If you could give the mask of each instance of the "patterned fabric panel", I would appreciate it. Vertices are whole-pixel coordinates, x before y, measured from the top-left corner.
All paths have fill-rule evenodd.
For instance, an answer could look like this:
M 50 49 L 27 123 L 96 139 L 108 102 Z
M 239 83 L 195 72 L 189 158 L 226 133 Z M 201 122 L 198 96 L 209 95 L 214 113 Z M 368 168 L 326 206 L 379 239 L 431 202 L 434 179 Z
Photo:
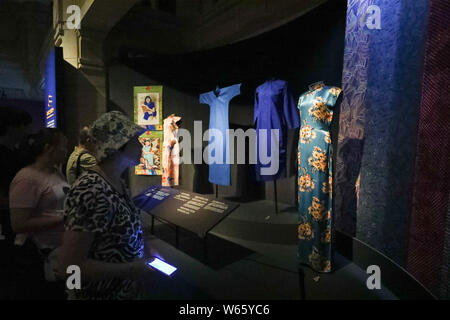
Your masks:
M 366 10 L 374 1 L 370 0 L 349 0 L 348 2 L 343 74 L 342 84 L 344 93 L 340 111 L 338 145 L 335 168 L 335 204 L 334 221 L 336 229 L 352 236 L 356 235 L 356 224 L 357 196 L 355 186 L 359 173 L 362 154 L 365 120 L 366 104 L 365 100 L 367 88 L 368 70 L 367 64 L 369 47 L 369 30 L 360 24 L 361 17 L 365 14 Z
M 413 206 L 411 221 L 407 268 L 411 273 L 437 296 L 444 299 L 450 299 L 450 218 L 449 214 L 450 174 L 450 129 L 449 125 L 450 113 L 450 34 L 448 30 L 448 18 L 450 14 L 450 2 L 446 0 L 431 0 L 426 47 L 426 53 L 423 83 L 417 148 L 416 169 L 414 185 Z
M 398 0 L 359 1 L 348 0 L 348 7 L 346 43 L 343 79 L 344 99 L 341 112 L 337 160 L 336 185 L 336 227 L 340 230 L 357 236 L 361 240 L 378 249 L 403 266 L 406 264 L 409 216 L 410 214 L 418 114 L 420 103 L 420 93 L 423 59 L 423 51 L 428 0 L 410 1 Z M 374 13 L 367 8 L 375 4 L 380 10 L 381 29 L 370 29 L 366 24 L 366 18 Z M 359 198 L 356 197 L 358 174 L 360 186 Z

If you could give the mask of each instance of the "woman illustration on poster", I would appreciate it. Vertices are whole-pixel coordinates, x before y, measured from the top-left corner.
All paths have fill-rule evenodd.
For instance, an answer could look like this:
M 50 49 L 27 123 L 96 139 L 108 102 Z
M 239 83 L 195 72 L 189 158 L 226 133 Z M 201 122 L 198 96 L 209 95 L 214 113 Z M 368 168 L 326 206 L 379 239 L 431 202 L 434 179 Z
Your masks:
M 152 175 L 156 174 L 156 173 L 153 167 L 154 167 L 154 154 L 152 149 L 151 151 L 151 143 L 150 139 L 145 139 L 144 141 L 144 145 L 142 149 L 142 157 L 144 161 L 144 167 L 148 174 Z
M 154 131 L 162 131 L 162 116 L 163 112 L 162 107 L 162 86 L 141 86 L 133 88 L 134 96 L 134 120 L 138 125 L 147 127 L 147 130 Z M 148 133 L 144 138 L 149 138 Z M 158 135 L 150 137 L 153 138 Z
M 146 96 L 144 101 L 144 105 L 141 106 L 142 109 L 144 114 L 144 119 L 147 120 L 150 118 L 152 119 L 156 118 L 157 113 L 156 109 L 155 104 L 152 100 L 150 96 Z

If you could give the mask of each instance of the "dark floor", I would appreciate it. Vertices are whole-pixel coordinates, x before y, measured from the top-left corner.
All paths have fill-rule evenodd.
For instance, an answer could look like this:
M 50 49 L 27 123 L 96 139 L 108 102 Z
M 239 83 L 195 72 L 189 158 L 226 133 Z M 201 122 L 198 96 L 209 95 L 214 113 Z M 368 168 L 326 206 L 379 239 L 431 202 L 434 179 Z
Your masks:
M 181 231 L 179 237 L 179 249 L 175 248 L 175 232 L 168 224 L 155 223 L 155 238 L 147 240 L 147 244 L 158 251 L 165 260 L 179 268 L 175 275 L 170 278 L 162 275 L 157 275 L 147 283 L 147 299 L 270 299 L 295 300 L 301 298 L 296 256 L 297 248 L 297 214 L 295 209 L 279 204 L 279 213 L 275 215 L 273 203 L 269 201 L 257 201 L 243 204 L 210 232 L 207 241 L 207 257 L 205 261 L 204 244 L 196 235 L 186 231 Z M 307 299 L 398 299 L 390 290 L 382 286 L 381 290 L 369 290 L 366 285 L 368 274 L 361 268 L 337 253 L 335 259 L 336 270 L 331 274 L 317 274 L 308 268 L 303 268 L 305 273 L 304 284 Z M 149 227 L 150 223 L 149 215 L 144 214 L 144 226 Z

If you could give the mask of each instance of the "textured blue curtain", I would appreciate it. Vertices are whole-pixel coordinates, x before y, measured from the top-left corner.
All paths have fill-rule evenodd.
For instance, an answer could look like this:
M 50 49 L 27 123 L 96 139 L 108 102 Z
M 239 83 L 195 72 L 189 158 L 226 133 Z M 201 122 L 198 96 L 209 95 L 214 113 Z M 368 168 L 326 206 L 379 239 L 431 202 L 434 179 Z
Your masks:
M 423 70 L 425 36 L 428 7 L 428 0 L 348 0 L 346 43 L 344 62 L 343 81 L 344 99 L 341 106 L 340 127 L 337 156 L 335 218 L 337 229 L 353 235 L 384 253 L 401 265 L 406 264 L 409 219 L 410 215 L 418 118 L 420 103 L 421 81 Z M 369 28 L 366 23 L 373 15 L 373 11 L 367 9 L 374 4 L 379 8 L 380 29 Z M 358 179 L 360 187 L 359 196 L 355 187 Z

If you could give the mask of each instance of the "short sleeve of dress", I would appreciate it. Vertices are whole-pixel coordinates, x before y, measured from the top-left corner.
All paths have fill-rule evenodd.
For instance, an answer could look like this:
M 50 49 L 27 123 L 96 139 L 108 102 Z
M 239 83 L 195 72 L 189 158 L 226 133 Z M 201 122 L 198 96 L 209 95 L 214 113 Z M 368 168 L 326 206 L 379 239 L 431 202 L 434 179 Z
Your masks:
M 210 104 L 211 100 L 210 102 L 210 96 L 209 92 L 201 94 L 200 94 L 199 98 L 199 102 L 202 104 Z
M 64 220 L 65 230 L 74 231 L 96 233 L 102 233 L 106 231 L 110 221 L 111 208 L 105 187 L 100 178 L 94 174 L 89 173 L 82 176 L 72 187 L 69 192 L 65 201 L 64 212 Z
M 237 84 L 230 87 L 230 89 L 229 96 L 230 100 L 234 97 L 240 94 L 241 93 L 240 88 L 241 88 L 241 84 Z
M 327 101 L 327 105 L 331 108 L 333 108 L 335 105 L 339 96 L 342 91 L 343 90 L 337 87 L 331 87 L 328 91 L 326 101 Z

